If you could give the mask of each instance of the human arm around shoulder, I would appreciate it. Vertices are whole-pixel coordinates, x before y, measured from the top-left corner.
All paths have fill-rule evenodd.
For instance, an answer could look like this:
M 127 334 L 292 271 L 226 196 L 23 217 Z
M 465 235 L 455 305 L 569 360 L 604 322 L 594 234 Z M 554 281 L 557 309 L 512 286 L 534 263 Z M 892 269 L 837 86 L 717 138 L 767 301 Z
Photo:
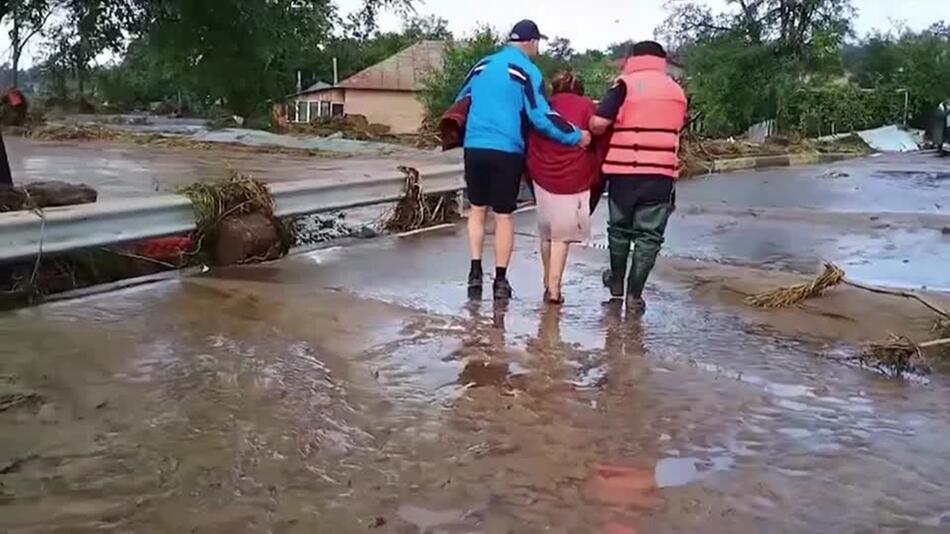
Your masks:
M 618 80 L 608 91 L 600 103 L 594 115 L 591 119 L 589 126 L 591 133 L 595 135 L 601 135 L 605 133 L 615 121 L 623 104 L 626 99 L 627 91 L 626 85 L 622 80 Z
M 543 81 L 540 71 L 533 64 L 527 67 L 515 68 L 509 72 L 514 77 L 525 77 L 522 81 L 525 85 L 524 108 L 529 120 L 534 128 L 546 136 L 564 145 L 586 147 L 590 139 L 589 134 L 585 135 L 579 128 L 573 125 L 552 109 L 544 94 L 542 87 Z

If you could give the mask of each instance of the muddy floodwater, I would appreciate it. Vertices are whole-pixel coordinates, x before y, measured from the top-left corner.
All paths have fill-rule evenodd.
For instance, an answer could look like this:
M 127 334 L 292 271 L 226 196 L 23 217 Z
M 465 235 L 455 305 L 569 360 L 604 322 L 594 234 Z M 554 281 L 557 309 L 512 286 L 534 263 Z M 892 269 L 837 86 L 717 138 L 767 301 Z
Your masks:
M 648 312 L 640 319 L 606 303 L 599 281 L 606 253 L 594 247 L 573 250 L 561 308 L 543 307 L 532 213 L 517 217 L 519 237 L 510 277 L 517 296 L 507 305 L 467 299 L 462 284 L 468 260 L 462 227 L 404 238 L 386 238 L 296 255 L 271 264 L 222 269 L 157 284 L 0 314 L 0 532 L 391 533 L 950 532 L 950 368 L 939 364 L 933 376 L 899 380 L 826 358 L 858 347 L 821 335 L 784 335 L 735 306 L 695 296 L 699 284 L 661 269 L 647 290 Z M 881 277 L 901 286 L 942 285 L 948 238 L 941 231 L 947 189 L 881 175 L 856 185 L 857 177 L 824 178 L 816 167 L 808 177 L 796 170 L 767 174 L 723 177 L 718 198 L 715 179 L 683 185 L 667 255 L 715 262 L 802 269 L 828 255 L 852 266 L 860 279 Z M 781 176 L 828 191 L 824 196 L 802 186 L 797 202 L 788 193 L 764 199 L 764 182 Z M 907 192 L 891 204 L 844 201 L 849 186 Z M 892 169 L 871 160 L 844 169 Z
M 10 532 L 464 532 L 946 532 L 950 527 L 950 383 L 941 372 L 926 382 L 898 381 L 818 357 L 828 350 L 849 350 L 828 341 L 780 336 L 727 308 L 696 304 L 684 284 L 659 279 L 650 289 L 650 310 L 641 321 L 602 303 L 598 251 L 580 251 L 564 292 L 572 299 L 561 310 L 541 306 L 533 249 L 520 246 L 515 260 L 524 266 L 512 280 L 520 296 L 506 307 L 465 299 L 455 271 L 442 262 L 420 262 L 410 276 L 405 269 L 413 254 L 465 260 L 461 234 L 449 233 L 311 253 L 274 263 L 0 315 L 0 426 L 0 528 Z

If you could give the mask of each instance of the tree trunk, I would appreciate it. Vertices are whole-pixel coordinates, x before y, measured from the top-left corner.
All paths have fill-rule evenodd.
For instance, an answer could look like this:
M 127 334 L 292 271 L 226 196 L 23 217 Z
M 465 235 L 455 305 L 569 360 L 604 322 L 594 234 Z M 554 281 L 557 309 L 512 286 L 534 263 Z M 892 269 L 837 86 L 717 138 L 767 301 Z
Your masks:
M 11 34 L 12 60 L 12 84 L 14 88 L 18 86 L 19 71 L 18 73 L 19 64 L 22 53 L 22 45 L 20 37 L 20 26 L 18 17 L 15 13 L 13 23 Z

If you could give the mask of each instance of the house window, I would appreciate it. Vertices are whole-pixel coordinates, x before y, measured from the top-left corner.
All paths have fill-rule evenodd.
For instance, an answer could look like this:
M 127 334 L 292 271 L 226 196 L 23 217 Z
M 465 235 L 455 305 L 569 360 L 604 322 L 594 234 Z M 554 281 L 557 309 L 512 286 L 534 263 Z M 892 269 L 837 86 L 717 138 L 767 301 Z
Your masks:
M 321 101 L 320 104 L 320 116 L 325 117 L 331 117 L 331 102 L 327 101 Z
M 344 103 L 337 103 L 333 102 L 331 106 L 331 115 L 336 117 L 344 115 Z
M 312 122 L 317 119 L 320 115 L 320 102 L 312 101 L 308 103 L 309 109 L 308 122 Z

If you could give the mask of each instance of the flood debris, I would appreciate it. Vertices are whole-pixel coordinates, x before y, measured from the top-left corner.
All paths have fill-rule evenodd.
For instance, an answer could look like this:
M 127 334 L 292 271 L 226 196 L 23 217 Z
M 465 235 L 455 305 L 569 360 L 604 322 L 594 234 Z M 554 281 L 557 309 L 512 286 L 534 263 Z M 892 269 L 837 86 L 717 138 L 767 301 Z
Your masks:
M 49 141 L 80 141 L 103 140 L 114 140 L 125 137 L 129 135 L 103 125 L 95 124 L 79 124 L 71 125 L 49 124 L 35 129 L 30 129 L 26 132 L 29 137 L 40 140 Z
M 425 194 L 421 183 L 419 171 L 415 168 L 404 166 L 397 167 L 405 176 L 403 195 L 386 218 L 383 224 L 383 229 L 390 232 L 401 233 L 446 223 L 456 222 L 460 218 L 458 204 L 455 193 L 432 195 Z
M 761 143 L 744 140 L 703 138 L 694 134 L 689 134 L 684 137 L 680 147 L 681 168 L 685 177 L 708 174 L 714 171 L 716 160 L 769 156 L 777 156 L 797 154 L 819 154 L 826 153 L 864 155 L 872 150 L 861 138 L 855 135 L 844 136 L 832 139 L 813 140 L 798 136 L 794 137 L 774 136 Z
M 180 189 L 179 193 L 188 197 L 192 202 L 197 221 L 194 236 L 198 252 L 208 255 L 213 262 L 219 265 L 226 265 L 275 259 L 287 253 L 293 241 L 290 231 L 274 214 L 274 201 L 266 183 L 241 173 L 233 172 L 227 179 L 213 183 L 196 183 Z
M 823 272 L 811 282 L 782 287 L 747 297 L 745 300 L 747 304 L 757 307 L 767 309 L 782 308 L 796 305 L 808 299 L 820 296 L 827 290 L 837 286 L 844 282 L 845 274 L 841 268 L 831 263 L 825 263 Z
M 923 353 L 921 345 L 915 343 L 907 337 L 891 334 L 887 341 L 870 343 L 866 345 L 862 352 L 858 355 L 857 360 L 864 365 L 878 369 L 895 376 L 902 376 L 907 373 L 922 375 L 929 375 L 932 370 Z
M 294 240 L 294 247 L 308 246 L 344 238 L 369 239 L 379 236 L 379 230 L 372 224 L 352 224 L 347 220 L 345 211 L 336 214 L 326 215 L 311 214 L 292 219 L 289 224 Z
M 922 349 L 939 348 L 946 352 L 950 347 L 950 312 L 943 310 L 920 296 L 904 291 L 879 288 L 868 286 L 846 279 L 844 270 L 831 263 L 826 263 L 823 271 L 812 282 L 783 287 L 750 296 L 745 299 L 747 304 L 761 308 L 770 309 L 794 306 L 808 299 L 820 296 L 828 289 L 841 285 L 847 285 L 861 290 L 915 300 L 938 315 L 932 330 L 943 338 L 917 344 L 906 336 L 891 334 L 886 341 L 868 343 L 857 356 L 843 358 L 847 360 L 854 360 L 864 365 L 878 369 L 888 374 L 898 377 L 908 373 L 925 375 L 932 371 Z
M 43 400 L 42 396 L 34 393 L 5 393 L 0 395 L 0 413 L 22 407 L 31 408 L 35 408 L 42 404 Z

